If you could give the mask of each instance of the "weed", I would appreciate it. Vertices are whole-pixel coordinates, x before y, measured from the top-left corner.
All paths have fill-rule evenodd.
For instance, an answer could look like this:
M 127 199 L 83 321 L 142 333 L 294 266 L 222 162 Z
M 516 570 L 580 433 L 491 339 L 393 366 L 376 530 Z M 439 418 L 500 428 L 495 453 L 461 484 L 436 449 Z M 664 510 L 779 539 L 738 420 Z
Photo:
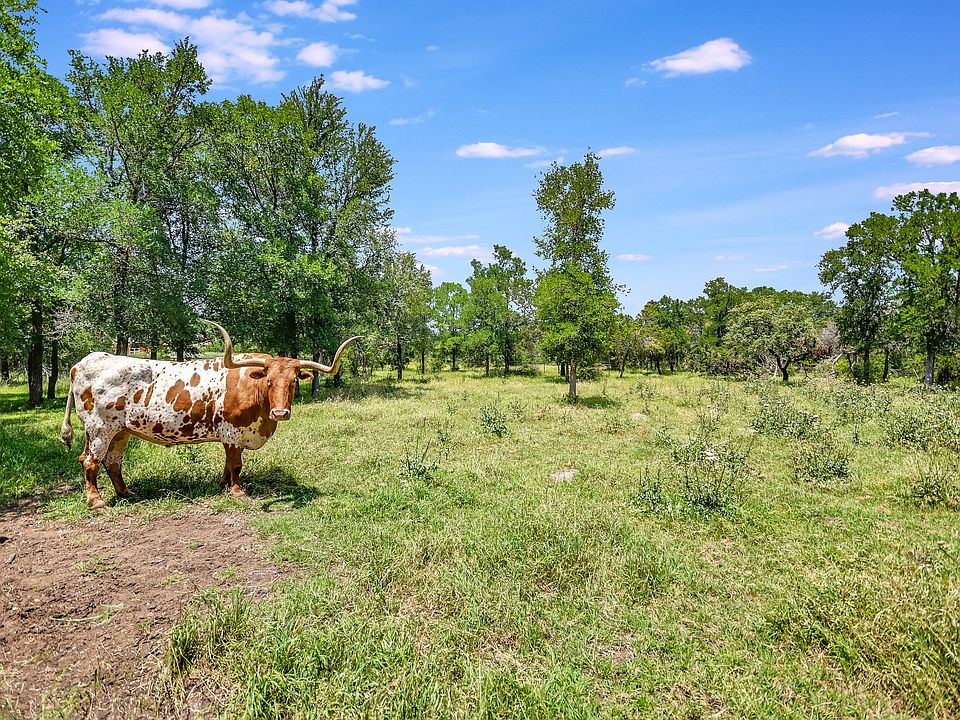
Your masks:
M 668 446 L 675 473 L 680 482 L 682 496 L 687 503 L 698 508 L 709 511 L 720 511 L 730 509 L 739 501 L 743 485 L 749 473 L 747 464 L 750 448 L 744 442 L 711 440 L 701 436 L 694 436 L 685 441 L 678 441 L 667 436 Z
M 850 452 L 842 448 L 828 434 L 821 434 L 813 438 L 796 443 L 792 457 L 795 476 L 799 481 L 824 485 L 833 485 L 847 480 L 850 476 Z
M 418 430 L 412 446 L 405 447 L 399 477 L 404 484 L 410 484 L 416 482 L 427 482 L 433 479 L 435 472 L 449 455 L 450 436 L 448 427 L 442 424 L 433 428 L 432 438 L 430 437 L 428 421 L 424 418 L 418 426 Z
M 948 504 L 955 506 L 960 504 L 960 470 L 955 459 L 948 460 L 940 454 L 931 454 L 924 456 L 918 454 L 915 458 L 914 472 L 903 494 L 917 506 L 932 507 Z
M 506 415 L 500 408 L 498 404 L 486 404 L 480 407 L 480 427 L 482 432 L 494 435 L 500 438 L 504 437 L 508 432 Z
M 751 424 L 756 431 L 761 434 L 798 439 L 808 438 L 818 433 L 820 426 L 820 415 L 809 413 L 796 407 L 786 399 L 772 394 L 761 395 L 756 412 Z

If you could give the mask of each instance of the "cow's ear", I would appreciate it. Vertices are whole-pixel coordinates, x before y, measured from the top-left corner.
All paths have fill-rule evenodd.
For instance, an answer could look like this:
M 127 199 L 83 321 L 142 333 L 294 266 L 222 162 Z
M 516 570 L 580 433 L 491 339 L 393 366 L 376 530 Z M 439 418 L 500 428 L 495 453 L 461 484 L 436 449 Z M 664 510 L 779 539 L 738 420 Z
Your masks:
M 310 372 L 304 370 L 300 370 L 298 374 L 299 379 L 306 381 L 314 379 L 314 374 Z
M 254 368 L 247 373 L 247 377 L 253 379 L 262 379 L 266 377 L 267 373 L 266 369 L 260 368 Z

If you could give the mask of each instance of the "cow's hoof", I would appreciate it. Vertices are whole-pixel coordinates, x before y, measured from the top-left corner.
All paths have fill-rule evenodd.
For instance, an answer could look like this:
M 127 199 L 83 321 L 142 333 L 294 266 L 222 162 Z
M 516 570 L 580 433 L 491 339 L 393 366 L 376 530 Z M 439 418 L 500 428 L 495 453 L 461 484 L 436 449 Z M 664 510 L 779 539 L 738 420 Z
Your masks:
M 244 498 L 244 499 L 248 497 L 246 493 L 242 488 L 234 486 L 235 487 L 231 487 L 230 492 L 233 497 L 240 498 Z
M 95 499 L 88 499 L 88 505 L 91 510 L 103 510 L 107 509 L 107 504 L 99 497 Z
M 126 490 L 116 492 L 117 497 L 126 498 L 131 498 L 136 497 L 136 494 L 128 489 L 124 489 Z

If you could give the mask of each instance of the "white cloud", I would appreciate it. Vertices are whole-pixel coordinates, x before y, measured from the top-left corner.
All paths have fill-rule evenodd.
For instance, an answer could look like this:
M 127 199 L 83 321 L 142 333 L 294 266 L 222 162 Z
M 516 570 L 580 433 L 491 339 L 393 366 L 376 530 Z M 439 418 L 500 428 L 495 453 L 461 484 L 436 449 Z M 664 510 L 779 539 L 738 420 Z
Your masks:
M 944 193 L 960 193 L 960 182 L 956 181 L 935 181 L 931 182 L 903 183 L 887 186 L 881 186 L 876 189 L 874 194 L 876 199 L 892 199 L 899 195 L 926 189 L 935 194 Z
M 653 258 L 652 256 L 641 254 L 621 254 L 617 255 L 617 259 L 622 261 L 633 262 L 642 262 L 652 260 Z
M 892 117 L 898 116 L 900 114 L 899 111 L 893 111 L 891 112 L 887 112 L 874 115 L 874 119 L 886 119 Z
M 860 159 L 866 158 L 870 154 L 889 147 L 905 143 L 909 133 L 874 134 L 860 133 L 841 137 L 836 141 L 809 153 L 810 157 L 822 157 L 845 156 Z
M 440 268 L 429 264 L 424 263 L 420 263 L 421 267 L 429 272 L 433 278 L 438 278 L 445 277 L 446 273 Z
M 625 80 L 624 85 L 627 87 L 641 87 L 647 84 L 647 80 L 637 77 L 630 77 Z
M 470 158 L 511 158 L 530 157 L 542 154 L 546 150 L 541 147 L 508 147 L 498 143 L 488 142 L 482 142 L 460 146 L 456 152 L 459 157 Z
M 151 4 L 169 7 L 180 10 L 189 9 L 201 9 L 205 8 L 211 4 L 212 0 L 150 0 Z
M 752 62 L 751 55 L 730 38 L 719 38 L 681 52 L 651 61 L 649 67 L 668 76 L 705 74 L 725 70 L 736 71 Z
M 760 273 L 776 272 L 788 269 L 790 265 L 786 264 L 777 264 L 779 265 L 765 266 L 761 267 L 753 268 L 753 272 Z
M 836 239 L 844 237 L 847 230 L 849 229 L 850 225 L 842 222 L 835 222 L 814 233 L 817 236 L 826 239 Z
M 271 0 L 264 5 L 269 10 L 280 17 L 291 16 L 318 20 L 324 22 L 335 22 L 352 20 L 356 18 L 356 14 L 340 9 L 344 6 L 353 5 L 357 0 L 326 0 L 316 6 L 304 0 Z
M 116 28 L 103 28 L 81 35 L 84 50 L 93 54 L 117 57 L 133 57 L 145 50 L 152 53 L 159 52 L 167 53 L 171 48 L 153 33 L 145 33 L 131 32 Z
M 562 165 L 565 160 L 565 155 L 559 155 L 553 160 L 540 160 L 525 164 L 525 167 L 533 169 L 541 169 L 550 167 L 555 163 Z
M 369 90 L 381 89 L 389 85 L 389 81 L 381 79 L 368 75 L 362 70 L 355 71 L 334 71 L 331 75 L 331 85 L 334 89 L 338 89 L 357 93 Z
M 426 246 L 416 251 L 418 256 L 429 257 L 461 257 L 465 256 L 473 258 L 482 258 L 489 255 L 489 251 L 480 245 L 472 244 L 471 245 L 451 246 L 434 247 Z
M 323 42 L 314 42 L 305 46 L 298 52 L 297 59 L 306 64 L 317 67 L 330 67 L 335 61 L 339 52 L 338 46 Z
M 245 15 L 229 18 L 217 13 L 210 13 L 198 17 L 165 10 L 146 8 L 112 8 L 98 16 L 99 20 L 121 22 L 138 29 L 154 28 L 177 38 L 187 35 L 197 44 L 199 59 L 215 83 L 222 84 L 235 77 L 241 77 L 253 83 L 275 82 L 285 76 L 285 72 L 277 68 L 279 60 L 269 49 L 280 43 L 272 32 L 258 32 Z
M 427 52 L 435 52 L 441 49 L 439 45 L 430 45 L 425 48 Z
M 627 146 L 618 146 L 600 150 L 596 154 L 598 158 L 603 158 L 631 154 L 635 152 L 635 148 Z
M 480 239 L 477 234 L 452 235 L 437 235 L 415 234 L 411 227 L 395 227 L 393 229 L 400 242 L 408 244 L 447 244 Z
M 722 262 L 732 262 L 739 261 L 744 259 L 744 255 L 720 255 L 713 258 L 717 261 Z
M 944 145 L 925 148 L 905 156 L 907 160 L 914 164 L 927 166 L 940 165 L 945 165 L 960 161 L 960 145 Z
M 389 125 L 394 126 L 401 126 L 421 124 L 427 121 L 436 115 L 436 111 L 432 110 L 432 109 L 418 116 L 407 118 L 397 118 L 389 120 Z

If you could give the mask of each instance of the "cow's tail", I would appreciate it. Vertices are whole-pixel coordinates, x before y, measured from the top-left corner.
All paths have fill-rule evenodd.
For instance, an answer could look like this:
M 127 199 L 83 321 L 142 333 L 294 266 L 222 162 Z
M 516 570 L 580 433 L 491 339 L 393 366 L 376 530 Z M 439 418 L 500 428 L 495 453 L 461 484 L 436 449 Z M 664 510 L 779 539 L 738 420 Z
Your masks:
M 66 447 L 70 449 L 72 445 L 74 435 L 74 431 L 72 425 L 72 416 L 74 405 L 74 400 L 72 381 L 67 394 L 66 407 L 64 418 L 61 428 L 61 440 Z

